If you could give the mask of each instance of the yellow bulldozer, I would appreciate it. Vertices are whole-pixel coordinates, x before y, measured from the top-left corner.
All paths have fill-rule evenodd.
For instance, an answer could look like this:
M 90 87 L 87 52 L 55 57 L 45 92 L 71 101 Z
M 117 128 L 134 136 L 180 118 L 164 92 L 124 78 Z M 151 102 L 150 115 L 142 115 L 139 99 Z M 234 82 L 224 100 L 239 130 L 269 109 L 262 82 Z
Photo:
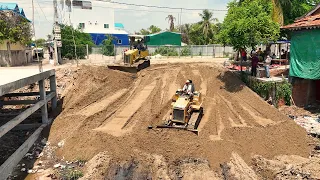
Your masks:
M 135 35 L 131 35 L 129 36 L 130 40 L 130 49 L 124 52 L 123 53 L 123 59 L 122 57 L 123 62 L 117 65 L 109 65 L 108 68 L 118 70 L 134 73 L 135 73 L 150 66 L 149 52 L 148 49 L 147 43 L 149 40 L 148 36 Z
M 161 125 L 158 125 L 157 128 L 172 128 L 186 130 L 191 131 L 197 134 L 198 136 L 198 127 L 203 116 L 202 98 L 201 93 L 196 91 L 191 95 L 186 94 L 186 93 L 181 90 L 177 90 L 175 94 L 172 98 L 171 108 L 163 120 L 165 122 Z

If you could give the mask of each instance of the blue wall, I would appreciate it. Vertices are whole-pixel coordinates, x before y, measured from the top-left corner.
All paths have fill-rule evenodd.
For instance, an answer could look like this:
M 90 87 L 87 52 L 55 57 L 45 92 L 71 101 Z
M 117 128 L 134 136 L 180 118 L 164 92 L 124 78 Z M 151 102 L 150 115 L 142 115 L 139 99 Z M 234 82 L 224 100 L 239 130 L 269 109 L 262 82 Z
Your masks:
M 115 38 L 113 41 L 113 44 L 118 45 L 128 45 L 130 44 L 129 42 L 129 38 L 127 34 L 109 34 Z M 91 35 L 93 42 L 97 45 L 101 45 L 104 39 L 105 40 L 107 38 L 105 34 L 93 33 L 88 33 Z M 122 40 L 122 43 L 120 44 L 118 42 L 118 40 Z

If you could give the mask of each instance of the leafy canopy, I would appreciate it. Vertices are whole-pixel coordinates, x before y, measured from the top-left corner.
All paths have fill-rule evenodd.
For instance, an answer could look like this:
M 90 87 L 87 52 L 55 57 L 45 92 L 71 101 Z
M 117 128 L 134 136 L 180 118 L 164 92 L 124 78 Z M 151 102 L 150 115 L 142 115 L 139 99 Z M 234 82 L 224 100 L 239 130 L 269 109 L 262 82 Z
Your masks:
M 23 44 L 27 44 L 31 42 L 32 33 L 30 24 L 26 19 L 19 16 L 14 14 L 16 13 L 12 13 L 12 16 L 8 16 L 6 12 L 2 11 L 0 11 L 0 43 L 4 40 L 8 40 L 12 43 L 14 43 L 19 42 Z
M 77 29 L 75 29 L 71 26 L 60 24 L 61 30 L 61 38 L 62 44 L 61 53 L 62 57 L 64 57 L 70 59 L 74 59 L 76 58 L 75 53 L 75 48 L 73 38 L 73 34 L 74 36 L 74 40 L 75 40 L 77 56 L 81 59 L 83 59 L 86 55 L 86 45 L 88 45 L 90 51 L 94 45 L 94 44 L 90 35 L 91 34 L 84 33 Z
M 159 27 L 158 27 L 154 25 L 152 25 L 147 29 L 141 29 L 140 32 L 139 32 L 136 34 L 145 35 L 154 34 L 162 31 L 161 30 Z
M 219 37 L 220 41 L 226 44 L 230 44 L 236 49 L 246 48 L 249 47 L 253 47 L 261 43 L 267 43 L 270 41 L 277 40 L 279 36 L 280 31 L 279 24 L 273 21 L 271 16 L 272 8 L 272 3 L 265 0 L 253 0 L 255 1 L 248 0 L 244 0 L 241 4 L 235 1 L 229 3 L 228 8 L 228 12 L 224 21 L 221 28 L 222 28 Z

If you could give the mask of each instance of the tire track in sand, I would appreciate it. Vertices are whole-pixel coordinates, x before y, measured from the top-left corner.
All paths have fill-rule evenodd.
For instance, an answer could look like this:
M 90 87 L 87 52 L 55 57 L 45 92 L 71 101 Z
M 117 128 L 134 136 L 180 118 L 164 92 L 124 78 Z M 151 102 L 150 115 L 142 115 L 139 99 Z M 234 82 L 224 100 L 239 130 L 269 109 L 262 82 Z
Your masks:
M 80 111 L 80 115 L 83 115 L 87 117 L 91 116 L 104 110 L 111 104 L 115 102 L 115 101 L 121 97 L 126 93 L 128 92 L 128 89 L 123 89 L 110 96 L 105 98 L 100 101 L 94 103 L 86 107 Z
M 147 99 L 156 86 L 156 81 L 154 81 L 154 82 L 146 86 L 125 105 L 117 115 L 104 125 L 94 130 L 104 132 L 112 135 L 118 137 L 124 135 L 132 130 L 132 126 L 131 128 L 124 128 L 129 121 L 138 110 L 141 106 L 146 99 L 147 101 Z
M 199 76 L 201 81 L 200 88 L 199 92 L 200 91 L 203 95 L 206 95 L 207 91 L 207 81 L 203 79 L 203 78 L 199 70 L 198 69 L 194 69 L 193 71 L 192 69 L 192 72 L 195 76 Z
M 245 121 L 241 116 L 235 109 L 230 101 L 229 101 L 221 95 L 219 93 L 219 96 L 225 103 L 234 116 L 238 118 L 239 122 L 240 123 L 236 123 L 230 116 L 228 119 L 230 122 L 232 127 L 248 127 L 247 123 Z
M 225 128 L 224 124 L 223 124 L 221 116 L 219 110 L 216 110 L 216 120 L 218 121 L 218 125 L 216 127 L 216 135 L 210 135 L 209 138 L 211 141 L 220 141 L 224 139 L 221 138 L 221 134 L 222 132 Z

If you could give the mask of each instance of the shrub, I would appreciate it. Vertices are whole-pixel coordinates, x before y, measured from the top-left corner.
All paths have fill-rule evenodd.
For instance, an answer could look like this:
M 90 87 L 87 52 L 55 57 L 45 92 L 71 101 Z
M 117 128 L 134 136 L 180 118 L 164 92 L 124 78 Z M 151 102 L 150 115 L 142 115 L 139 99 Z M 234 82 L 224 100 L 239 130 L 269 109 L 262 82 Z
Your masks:
M 182 56 L 190 56 L 191 54 L 191 48 L 187 46 L 185 47 L 183 47 L 180 54 Z
M 158 48 L 157 48 L 154 53 L 154 55 L 159 54 L 163 56 L 178 56 L 178 52 L 173 48 L 163 46 Z
M 109 37 L 102 42 L 102 54 L 106 56 L 113 56 L 115 55 L 114 50 L 114 46 L 112 42 L 112 37 L 109 36 Z

